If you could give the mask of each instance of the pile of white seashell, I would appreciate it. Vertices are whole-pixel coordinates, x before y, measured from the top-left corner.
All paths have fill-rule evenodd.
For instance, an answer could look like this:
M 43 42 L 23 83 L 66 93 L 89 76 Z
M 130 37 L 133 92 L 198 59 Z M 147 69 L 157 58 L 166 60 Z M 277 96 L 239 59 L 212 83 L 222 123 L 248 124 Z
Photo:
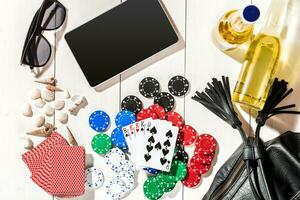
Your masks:
M 69 116 L 68 112 L 71 114 L 76 115 L 81 106 L 85 102 L 86 98 L 80 95 L 75 95 L 71 97 L 70 93 L 66 90 L 63 90 L 57 87 L 56 86 L 56 79 L 52 77 L 53 78 L 49 78 L 42 80 L 36 80 L 35 82 L 43 84 L 45 86 L 41 89 L 37 88 L 33 89 L 30 93 L 30 97 L 31 101 L 30 103 L 25 103 L 22 107 L 22 114 L 27 117 L 34 117 L 34 123 L 37 128 L 42 127 L 46 122 L 46 117 L 50 117 L 56 114 L 56 118 L 59 122 L 63 124 L 67 124 Z M 33 106 L 37 109 L 43 109 L 43 114 L 37 114 L 37 116 L 34 116 L 33 107 Z M 72 101 L 70 108 L 66 109 L 69 111 L 64 111 L 65 106 L 67 101 Z M 62 92 L 62 99 L 57 99 L 56 92 Z M 36 112 L 39 113 L 41 112 Z

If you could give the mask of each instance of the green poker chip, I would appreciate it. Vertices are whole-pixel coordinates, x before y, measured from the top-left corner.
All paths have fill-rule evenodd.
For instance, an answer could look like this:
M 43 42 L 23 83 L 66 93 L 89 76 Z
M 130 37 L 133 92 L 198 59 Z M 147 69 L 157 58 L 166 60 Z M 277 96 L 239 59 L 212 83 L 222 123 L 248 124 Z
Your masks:
M 160 187 L 158 187 L 159 180 L 160 179 L 154 176 L 153 177 L 149 177 L 144 183 L 143 189 L 145 197 L 146 197 L 151 200 L 156 200 L 163 196 L 164 192 Z
M 109 151 L 112 147 L 112 143 L 111 139 L 108 135 L 103 133 L 99 133 L 93 137 L 92 142 L 91 141 L 92 148 L 96 153 L 101 154 L 105 154 L 109 152 Z
M 175 187 L 177 183 L 178 182 L 168 181 L 170 180 L 166 177 L 168 176 L 160 175 L 162 176 L 158 176 L 159 180 L 158 187 L 159 188 L 164 192 L 168 192 L 172 191 Z
M 169 172 L 162 172 L 162 173 L 164 177 L 165 181 L 170 182 L 175 182 L 183 180 L 186 176 L 187 172 L 187 168 L 186 163 L 183 162 L 179 160 L 174 160 L 172 163 L 171 168 Z

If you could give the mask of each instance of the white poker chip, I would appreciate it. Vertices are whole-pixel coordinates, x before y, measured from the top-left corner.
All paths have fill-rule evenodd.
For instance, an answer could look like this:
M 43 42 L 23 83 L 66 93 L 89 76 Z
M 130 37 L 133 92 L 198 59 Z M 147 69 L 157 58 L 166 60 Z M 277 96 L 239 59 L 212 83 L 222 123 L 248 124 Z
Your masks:
M 116 173 L 120 173 L 122 171 L 126 171 L 132 175 L 134 175 L 135 171 L 135 167 L 133 163 L 129 160 L 124 160 L 122 161 L 120 166 L 114 169 L 114 170 Z
M 125 196 L 126 194 L 126 187 L 125 183 L 121 180 L 117 179 L 112 179 L 114 180 L 110 181 L 108 185 L 106 185 L 106 195 L 112 199 L 116 200 L 121 198 Z
M 104 181 L 104 176 L 101 170 L 97 168 L 93 167 L 92 167 L 85 170 L 85 185 L 91 188 L 96 189 L 100 188 L 103 185 Z
M 126 187 L 126 192 L 127 192 L 131 191 L 134 187 L 135 180 L 134 178 L 134 174 L 128 173 L 128 171 L 122 171 L 120 172 L 116 175 L 116 179 L 122 180 L 125 183 Z
M 122 163 L 126 159 L 125 154 L 122 150 L 116 147 L 110 150 L 109 153 L 106 154 L 104 158 L 107 165 L 114 171 L 116 171 L 116 169 L 121 167 Z

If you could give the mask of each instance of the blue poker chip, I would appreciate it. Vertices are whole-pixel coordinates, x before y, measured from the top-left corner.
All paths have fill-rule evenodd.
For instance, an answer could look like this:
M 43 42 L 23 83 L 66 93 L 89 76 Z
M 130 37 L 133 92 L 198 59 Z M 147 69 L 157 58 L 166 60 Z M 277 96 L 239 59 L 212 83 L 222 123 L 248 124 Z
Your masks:
M 159 170 L 152 168 L 144 168 L 144 170 L 145 170 L 149 173 L 154 175 L 158 174 Z
M 125 110 L 120 112 L 116 115 L 115 122 L 117 127 L 123 127 L 133 123 L 136 121 L 136 117 L 134 113 L 127 110 Z
M 114 129 L 111 134 L 112 143 L 117 147 L 122 149 L 125 150 L 128 148 L 127 145 L 124 135 L 121 128 L 119 127 L 118 127 Z
M 92 129 L 98 132 L 103 132 L 107 130 L 110 124 L 110 120 L 109 116 L 106 112 L 99 110 L 97 110 L 92 113 L 89 118 L 89 124 Z
M 254 5 L 249 5 L 245 7 L 243 11 L 243 18 L 247 21 L 252 23 L 256 21 L 260 16 L 260 11 L 258 7 Z

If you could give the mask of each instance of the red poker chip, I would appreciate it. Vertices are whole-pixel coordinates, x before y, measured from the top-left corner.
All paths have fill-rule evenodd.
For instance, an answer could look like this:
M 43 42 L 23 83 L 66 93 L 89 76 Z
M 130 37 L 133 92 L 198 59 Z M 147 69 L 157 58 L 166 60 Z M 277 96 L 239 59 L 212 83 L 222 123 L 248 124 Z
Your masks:
M 200 156 L 205 159 L 213 160 L 215 156 L 215 153 L 210 153 L 212 154 L 206 155 L 202 154 L 200 150 L 197 148 L 195 148 L 194 153 L 194 155 Z
M 161 106 L 157 104 L 154 104 L 149 107 L 147 108 L 157 115 L 158 118 L 164 120 L 166 118 L 166 114 L 165 109 Z
M 192 162 L 191 161 L 188 165 L 188 168 L 192 170 L 194 172 L 201 175 L 202 174 L 206 174 L 210 169 L 211 165 L 207 165 L 201 164 L 200 163 L 196 164 Z
M 187 187 L 192 188 L 196 187 L 200 183 L 201 179 L 201 175 L 191 168 L 188 168 L 187 174 L 184 180 L 181 181 L 183 185 Z
M 190 161 L 191 164 L 196 165 L 196 167 L 199 165 L 211 165 L 213 158 L 212 160 L 209 156 L 205 156 L 200 154 L 196 154 L 195 156 L 194 154 Z
M 203 135 L 199 135 L 196 142 L 196 148 L 198 153 L 205 155 L 210 155 L 215 152 L 217 146 L 217 142 L 215 138 L 212 136 L 208 134 L 201 134 Z
M 182 134 L 183 145 L 186 146 L 191 145 L 196 141 L 197 137 L 197 133 L 196 131 L 192 126 L 188 125 L 183 125 L 182 129 L 180 133 L 181 134 Z
M 137 121 L 139 121 L 149 118 L 156 119 L 158 118 L 156 114 L 149 109 L 147 108 L 148 109 L 144 109 L 139 112 L 136 117 Z
M 176 112 L 171 111 L 167 113 L 166 117 L 167 121 L 173 122 L 172 123 L 173 126 L 178 126 L 176 127 L 182 128 L 183 124 L 183 119 L 181 115 L 180 115 Z

